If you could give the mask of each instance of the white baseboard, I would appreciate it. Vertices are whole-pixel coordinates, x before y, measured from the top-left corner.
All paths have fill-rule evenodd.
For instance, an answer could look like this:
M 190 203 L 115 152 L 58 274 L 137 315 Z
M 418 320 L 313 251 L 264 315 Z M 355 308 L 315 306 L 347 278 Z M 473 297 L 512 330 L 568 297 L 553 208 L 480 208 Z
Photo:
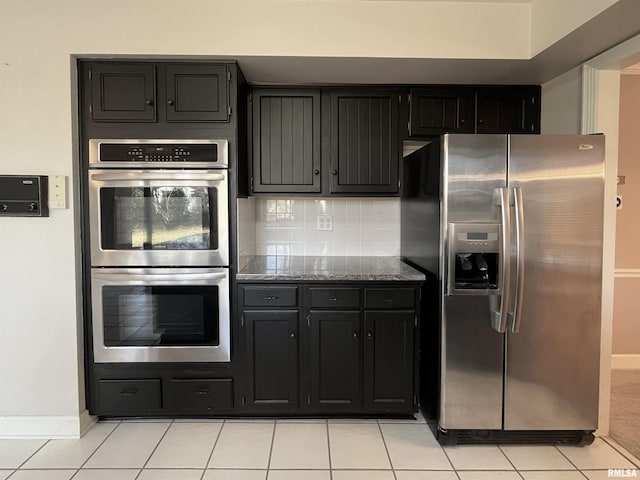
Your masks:
M 640 354 L 613 354 L 611 357 L 611 369 L 640 369 Z
M 20 439 L 31 438 L 54 439 L 70 439 L 79 438 L 91 428 L 96 421 L 96 417 L 91 416 L 86 410 L 76 416 L 0 416 L 0 439 Z

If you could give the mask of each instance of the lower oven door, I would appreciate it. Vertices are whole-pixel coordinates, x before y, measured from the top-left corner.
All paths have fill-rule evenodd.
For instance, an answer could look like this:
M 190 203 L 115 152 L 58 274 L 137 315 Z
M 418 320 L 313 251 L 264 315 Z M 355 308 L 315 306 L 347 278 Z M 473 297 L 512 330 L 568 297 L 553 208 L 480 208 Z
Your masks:
M 230 356 L 229 270 L 225 268 L 170 268 L 136 269 L 115 268 L 111 269 L 92 269 L 92 328 L 94 361 L 98 363 L 125 362 L 229 362 Z
M 229 266 L 228 217 L 228 171 L 224 169 L 212 170 L 93 170 L 89 170 L 89 205 L 91 260 L 92 266 L 140 267 L 147 266 Z

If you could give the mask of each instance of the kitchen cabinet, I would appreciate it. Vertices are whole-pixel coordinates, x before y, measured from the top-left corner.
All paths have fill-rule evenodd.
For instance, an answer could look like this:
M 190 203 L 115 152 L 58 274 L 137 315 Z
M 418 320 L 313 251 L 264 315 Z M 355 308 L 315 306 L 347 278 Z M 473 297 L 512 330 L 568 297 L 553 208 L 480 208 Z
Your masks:
M 417 285 L 364 284 L 356 282 L 334 283 L 317 282 L 309 284 L 239 284 L 239 295 L 242 323 L 243 349 L 240 353 L 245 372 L 245 409 L 249 412 L 260 412 L 268 414 L 412 414 L 416 407 L 414 394 L 416 369 Z M 272 302 L 283 302 L 283 292 L 299 289 L 295 302 L 300 308 L 266 307 Z M 257 297 L 265 298 L 264 302 L 256 301 Z
M 409 136 L 420 136 L 439 135 L 445 133 L 475 133 L 475 90 L 469 87 L 445 86 L 446 87 L 414 88 L 410 90 L 409 97 L 410 106 L 409 111 Z
M 398 138 L 398 114 L 401 97 L 398 90 L 373 90 L 360 88 L 330 92 L 330 140 L 329 144 L 330 160 L 330 193 L 390 194 L 398 192 L 400 145 Z
M 342 413 L 361 409 L 362 384 L 361 375 L 361 331 L 360 288 L 332 287 L 312 287 L 308 289 L 309 309 L 307 316 L 310 333 L 310 405 L 312 409 L 322 412 L 338 411 Z
M 154 367 L 152 371 L 140 366 L 122 364 L 118 366 L 117 371 L 109 371 L 108 365 L 101 365 L 97 380 L 90 390 L 89 405 L 92 414 L 110 416 L 181 415 L 208 415 L 227 414 L 234 409 L 233 378 L 220 378 L 202 377 L 205 372 L 203 368 L 193 368 L 189 376 L 175 376 L 181 374 L 175 366 Z M 209 375 L 213 369 L 209 368 Z M 196 375 L 195 370 L 200 370 Z
M 400 100 L 399 91 L 356 88 L 335 90 L 329 89 L 304 89 L 258 88 L 251 92 L 252 112 L 252 162 L 251 193 L 289 193 L 335 195 L 348 195 L 397 194 L 398 190 L 400 147 L 398 133 L 398 105 Z
M 189 63 L 142 63 L 120 62 L 93 62 L 88 64 L 89 79 L 91 86 L 90 117 L 93 122 L 228 122 L 230 114 L 229 87 L 229 78 L 227 66 L 223 64 Z
M 478 89 L 476 98 L 477 112 L 477 126 L 476 133 L 483 134 L 535 134 L 540 133 L 540 99 L 541 91 L 539 86 L 521 86 L 499 87 L 488 86 Z
M 298 290 L 296 286 L 273 287 L 255 285 L 241 288 L 240 295 L 242 306 L 241 316 L 242 340 L 242 364 L 245 377 L 245 388 L 243 399 L 246 408 L 252 411 L 265 411 L 269 413 L 288 412 L 298 408 L 299 388 L 299 329 Z
M 251 95 L 252 115 L 252 169 L 251 186 L 253 192 L 296 193 L 319 193 L 321 189 L 320 124 L 320 89 L 254 89 Z
M 154 64 L 116 63 L 96 63 L 91 65 L 89 72 L 91 88 L 91 116 L 94 121 L 101 122 L 156 122 L 156 68 Z

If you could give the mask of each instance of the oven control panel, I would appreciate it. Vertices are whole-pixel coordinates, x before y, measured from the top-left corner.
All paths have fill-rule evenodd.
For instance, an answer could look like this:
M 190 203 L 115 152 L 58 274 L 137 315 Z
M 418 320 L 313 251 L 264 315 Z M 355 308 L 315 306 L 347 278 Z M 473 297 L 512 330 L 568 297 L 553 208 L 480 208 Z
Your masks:
M 90 140 L 90 164 L 95 167 L 124 167 L 144 164 L 145 168 L 156 166 L 164 168 L 179 168 L 191 166 L 219 168 L 228 166 L 227 156 L 228 142 L 223 140 L 118 140 Z

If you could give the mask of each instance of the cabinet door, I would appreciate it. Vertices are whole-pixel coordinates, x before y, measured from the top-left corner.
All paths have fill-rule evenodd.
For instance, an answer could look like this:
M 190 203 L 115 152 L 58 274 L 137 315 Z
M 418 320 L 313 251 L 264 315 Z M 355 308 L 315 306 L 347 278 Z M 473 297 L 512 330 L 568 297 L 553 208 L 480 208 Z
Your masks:
M 313 411 L 324 412 L 336 412 L 345 413 L 357 410 L 361 407 L 361 388 L 362 382 L 360 364 L 361 351 L 360 326 L 360 311 L 319 311 L 311 310 L 310 315 L 310 364 L 311 376 L 310 406 Z
M 402 412 L 412 413 L 413 408 L 414 348 L 414 329 L 415 311 L 365 311 L 364 343 L 364 403 L 367 410 Z
M 216 121 L 225 122 L 229 120 L 229 95 L 227 69 L 226 65 L 195 65 L 191 64 L 181 65 L 166 65 L 166 84 L 167 122 L 212 122 Z
M 331 97 L 330 141 L 331 159 L 331 193 L 394 193 L 398 191 L 398 170 L 400 154 L 400 147 L 398 137 L 398 108 L 400 99 L 398 92 L 380 92 L 364 90 L 357 92 L 332 92 Z
M 155 66 L 151 64 L 95 63 L 90 68 L 92 97 L 91 99 L 92 119 L 98 122 L 106 121 L 111 122 L 156 122 L 156 104 Z
M 475 107 L 475 93 L 473 89 L 464 87 L 449 87 L 441 88 L 412 89 L 410 93 L 410 115 L 409 136 L 436 135 L 447 133 L 474 133 Z
M 321 192 L 320 175 L 320 90 L 283 90 L 255 89 L 253 93 L 253 165 L 252 186 L 253 192 L 275 192 L 279 193 L 292 192 L 298 193 Z
M 262 311 L 244 311 L 245 329 L 246 389 L 246 406 L 251 409 L 271 412 L 290 411 L 298 407 L 298 311 L 262 310 Z
M 477 89 L 477 133 L 526 134 L 540 133 L 540 87 L 488 87 Z

